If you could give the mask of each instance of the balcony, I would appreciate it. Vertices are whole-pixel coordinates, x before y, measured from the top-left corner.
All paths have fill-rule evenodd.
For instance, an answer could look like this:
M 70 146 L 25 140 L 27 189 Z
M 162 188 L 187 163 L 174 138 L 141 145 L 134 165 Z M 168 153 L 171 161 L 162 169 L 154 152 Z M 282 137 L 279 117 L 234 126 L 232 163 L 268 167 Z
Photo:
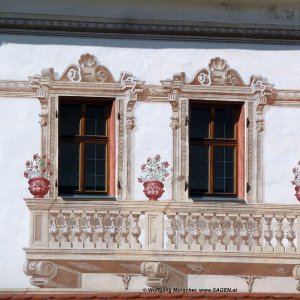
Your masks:
M 25 199 L 31 215 L 31 229 L 30 248 L 25 248 L 27 260 L 23 268 L 26 274 L 32 276 L 31 284 L 41 287 L 81 287 L 81 273 L 143 274 L 146 278 L 146 285 L 154 287 L 188 287 L 187 274 L 249 276 L 294 276 L 295 279 L 300 280 L 299 260 L 300 256 L 300 206 L 262 204 L 246 205 L 242 204 L 190 202 L 186 203 L 171 202 L 103 201 L 64 201 L 60 199 Z

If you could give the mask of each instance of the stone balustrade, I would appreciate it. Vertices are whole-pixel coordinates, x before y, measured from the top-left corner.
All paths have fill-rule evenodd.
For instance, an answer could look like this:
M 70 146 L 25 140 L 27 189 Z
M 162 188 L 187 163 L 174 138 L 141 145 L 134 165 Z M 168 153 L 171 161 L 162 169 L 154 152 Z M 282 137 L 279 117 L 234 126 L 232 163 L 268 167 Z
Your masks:
M 27 204 L 31 212 L 31 229 L 33 233 L 31 239 L 30 247 L 41 247 L 67 249 L 120 249 L 124 250 L 133 249 L 167 251 L 212 252 L 300 253 L 299 240 L 300 210 L 298 206 L 259 204 L 253 205 L 209 203 L 143 202 L 126 201 L 121 202 L 71 201 L 64 201 L 57 199 L 38 200 L 27 199 Z

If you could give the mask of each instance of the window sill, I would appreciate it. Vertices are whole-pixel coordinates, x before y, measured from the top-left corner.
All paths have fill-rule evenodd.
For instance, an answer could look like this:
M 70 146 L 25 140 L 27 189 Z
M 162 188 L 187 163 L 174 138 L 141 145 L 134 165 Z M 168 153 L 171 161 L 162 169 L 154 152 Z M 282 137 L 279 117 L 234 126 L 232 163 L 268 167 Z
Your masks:
M 214 202 L 225 203 L 246 204 L 246 201 L 243 199 L 239 198 L 235 198 L 218 196 L 192 196 L 191 199 L 196 202 Z
M 102 195 L 84 194 L 86 195 L 78 194 L 61 194 L 60 197 L 64 200 L 76 200 L 93 201 L 116 201 L 116 198 L 113 196 Z

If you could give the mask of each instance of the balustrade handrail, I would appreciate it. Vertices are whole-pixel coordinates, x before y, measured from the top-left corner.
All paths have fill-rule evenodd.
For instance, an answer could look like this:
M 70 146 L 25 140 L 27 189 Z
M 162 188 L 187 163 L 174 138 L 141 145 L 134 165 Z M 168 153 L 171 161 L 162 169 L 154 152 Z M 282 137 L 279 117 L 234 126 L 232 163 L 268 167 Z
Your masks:
M 124 212 L 122 211 L 133 212 L 139 212 L 143 213 L 148 212 L 161 212 L 164 214 L 175 213 L 199 214 L 203 213 L 208 214 L 213 214 L 224 215 L 228 214 L 251 215 L 271 215 L 294 216 L 300 216 L 300 206 L 298 205 L 261 203 L 257 204 L 242 204 L 228 203 L 206 202 L 183 202 L 163 201 L 157 202 L 143 201 L 80 201 L 78 200 L 74 201 L 58 199 L 44 199 L 40 200 L 29 198 L 24 198 L 25 202 L 30 210 L 76 210 L 95 211 L 93 210 Z

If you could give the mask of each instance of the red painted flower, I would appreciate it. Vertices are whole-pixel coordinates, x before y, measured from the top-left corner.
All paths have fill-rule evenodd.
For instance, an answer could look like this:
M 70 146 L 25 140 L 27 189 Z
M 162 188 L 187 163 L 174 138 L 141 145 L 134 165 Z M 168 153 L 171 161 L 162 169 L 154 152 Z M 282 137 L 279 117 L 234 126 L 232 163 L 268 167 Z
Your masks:
M 140 178 L 138 178 L 138 182 L 141 183 L 142 181 L 142 179 Z
M 148 156 L 147 161 L 147 163 L 150 163 L 152 161 L 150 156 L 149 158 Z
M 28 173 L 26 172 L 24 172 L 24 177 L 28 178 Z
M 51 172 L 50 170 L 49 175 L 52 176 L 53 174 L 52 170 Z
M 36 160 L 37 160 L 39 156 L 38 157 L 38 153 L 37 153 L 33 155 L 33 159 Z
M 295 185 L 296 185 L 296 182 L 295 181 L 291 181 L 292 184 Z
M 38 169 L 38 165 L 35 165 L 35 168 Z
M 167 177 L 169 176 L 169 173 L 165 173 L 164 176 Z
M 158 161 L 161 159 L 160 155 L 158 153 L 155 157 L 155 160 Z
M 163 167 L 166 168 L 169 166 L 169 163 L 166 161 L 162 163 Z
M 30 161 L 28 159 L 26 162 L 26 167 L 29 167 L 30 165 Z
M 141 167 L 142 170 L 144 170 L 146 166 L 146 164 L 143 164 Z
M 48 167 L 49 166 L 50 166 L 51 163 L 49 159 L 47 162 Z
M 46 172 L 46 168 L 43 168 L 42 171 L 42 173 L 45 173 Z
M 44 154 L 43 157 L 43 159 L 46 159 L 46 154 Z

